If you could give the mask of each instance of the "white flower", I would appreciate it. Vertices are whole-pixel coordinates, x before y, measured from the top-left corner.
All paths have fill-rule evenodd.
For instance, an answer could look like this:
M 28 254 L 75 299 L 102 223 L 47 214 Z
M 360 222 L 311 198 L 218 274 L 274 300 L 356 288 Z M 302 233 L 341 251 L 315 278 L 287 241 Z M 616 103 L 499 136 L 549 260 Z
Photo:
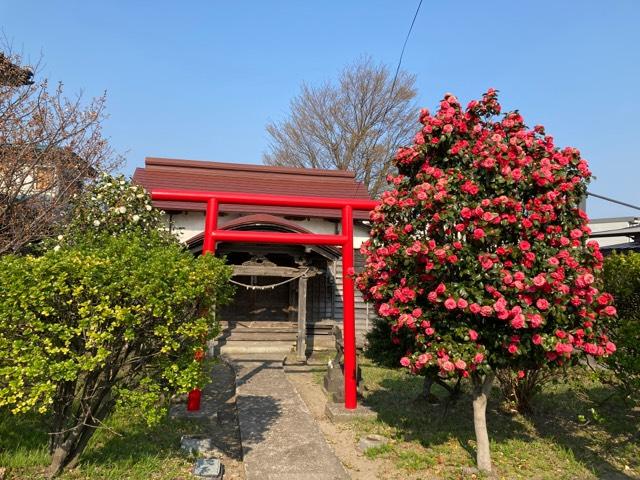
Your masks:
M 61 247 L 59 246 L 61 245 L 57 245 L 52 249 L 57 252 L 58 251 L 59 251 Z
M 63 235 L 59 235 L 58 234 L 57 239 L 60 241 L 64 238 Z
M 94 220 L 93 223 L 94 226 L 98 227 L 100 225 L 100 221 L 98 220 Z
M 151 211 L 152 210 L 152 206 L 150 205 L 146 205 L 145 207 L 147 211 Z
M 120 180 L 120 185 L 125 185 L 126 182 L 124 180 Z
M 123 214 L 126 213 L 127 210 L 125 206 L 122 206 L 118 208 L 119 213 Z
M 140 199 L 144 197 L 144 194 L 138 194 L 137 193 L 136 198 L 138 198 Z
M 137 215 L 133 215 L 132 218 L 133 222 L 138 222 L 140 218 L 140 216 L 136 214 Z

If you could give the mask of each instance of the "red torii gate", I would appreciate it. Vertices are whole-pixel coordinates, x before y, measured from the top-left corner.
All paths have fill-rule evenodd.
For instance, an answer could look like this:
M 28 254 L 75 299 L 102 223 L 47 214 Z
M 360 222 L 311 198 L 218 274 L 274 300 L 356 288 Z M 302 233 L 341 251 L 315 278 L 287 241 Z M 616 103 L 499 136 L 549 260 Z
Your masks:
M 340 246 L 342 250 L 343 300 L 344 373 L 345 409 L 355 409 L 357 405 L 356 354 L 355 327 L 354 283 L 349 273 L 354 268 L 353 253 L 353 210 L 370 211 L 377 205 L 376 201 L 361 199 L 257 194 L 241 194 L 230 192 L 197 191 L 185 190 L 155 189 L 151 193 L 152 200 L 167 201 L 205 203 L 206 207 L 203 253 L 215 254 L 216 241 L 309 245 L 327 245 Z M 235 204 L 259 206 L 282 206 L 303 208 L 341 209 L 341 233 L 336 235 L 255 231 L 229 231 L 217 229 L 219 204 Z

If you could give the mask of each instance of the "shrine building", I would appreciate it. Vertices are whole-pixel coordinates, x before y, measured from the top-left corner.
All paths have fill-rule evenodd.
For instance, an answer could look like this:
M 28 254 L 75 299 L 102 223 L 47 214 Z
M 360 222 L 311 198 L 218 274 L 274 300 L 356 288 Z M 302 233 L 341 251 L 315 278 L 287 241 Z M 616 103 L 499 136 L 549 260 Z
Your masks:
M 216 255 L 225 256 L 234 270 L 232 281 L 236 286 L 235 297 L 230 304 L 219 309 L 218 315 L 223 331 L 216 343 L 222 353 L 286 353 L 296 347 L 299 358 L 307 356 L 314 350 L 334 348 L 333 325 L 343 325 L 341 247 L 323 246 L 281 245 L 217 242 Z M 341 171 L 157 158 L 145 158 L 145 167 L 136 169 L 133 180 L 148 190 L 163 189 L 359 199 L 370 200 L 366 187 L 350 172 Z M 333 234 L 340 234 L 340 211 L 334 209 L 220 204 L 217 225 L 222 230 Z M 206 204 L 200 203 L 154 201 L 154 206 L 165 211 L 173 232 L 196 255 L 202 254 Z M 356 344 L 363 346 L 364 335 L 376 313 L 356 291 L 355 306 Z M 363 266 L 363 258 L 359 251 L 360 244 L 368 237 L 367 212 L 354 210 L 353 242 L 356 271 Z

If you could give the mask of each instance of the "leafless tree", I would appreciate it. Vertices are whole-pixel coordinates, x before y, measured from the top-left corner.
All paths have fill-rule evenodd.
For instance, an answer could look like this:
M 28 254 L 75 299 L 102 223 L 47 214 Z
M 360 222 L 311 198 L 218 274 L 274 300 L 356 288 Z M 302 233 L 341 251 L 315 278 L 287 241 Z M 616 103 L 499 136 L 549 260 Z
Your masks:
M 0 52 L 0 254 L 22 251 L 28 245 L 50 234 L 53 226 L 63 218 L 72 197 L 87 180 L 95 176 L 98 172 L 112 169 L 121 160 L 113 152 L 101 132 L 101 124 L 104 119 L 105 97 L 101 96 L 84 103 L 80 94 L 72 98 L 65 97 L 62 84 L 50 89 L 47 80 L 33 81 L 34 71 L 37 77 L 37 70 L 22 66 L 21 56 Z
M 390 161 L 398 147 L 408 143 L 417 129 L 417 107 L 412 100 L 416 97 L 415 76 L 400 71 L 394 82 L 389 70 L 383 65 L 374 63 L 370 58 L 365 58 L 343 70 L 337 82 L 315 87 L 303 84 L 300 94 L 291 101 L 289 117 L 283 121 L 269 123 L 266 128 L 270 139 L 269 150 L 263 157 L 264 163 L 270 165 L 347 170 L 355 172 L 356 178 L 364 183 L 372 195 L 377 195 L 385 186 L 385 178 L 391 167 Z

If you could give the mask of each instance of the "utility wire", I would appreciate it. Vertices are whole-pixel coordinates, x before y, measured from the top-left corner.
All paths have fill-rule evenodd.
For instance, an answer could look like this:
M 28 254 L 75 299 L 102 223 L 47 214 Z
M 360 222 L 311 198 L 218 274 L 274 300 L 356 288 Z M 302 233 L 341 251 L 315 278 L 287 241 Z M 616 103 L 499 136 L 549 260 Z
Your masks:
M 604 196 L 592 193 L 593 192 L 587 192 L 587 195 L 590 196 L 614 203 L 634 209 L 639 210 L 640 210 L 639 206 L 634 205 L 620 201 Z
M 395 72 L 390 92 L 390 97 L 392 97 L 403 58 L 405 50 L 413 28 L 421 7 L 423 0 L 420 0 L 417 7 L 409 29 L 406 36 L 401 52 L 397 66 Z

